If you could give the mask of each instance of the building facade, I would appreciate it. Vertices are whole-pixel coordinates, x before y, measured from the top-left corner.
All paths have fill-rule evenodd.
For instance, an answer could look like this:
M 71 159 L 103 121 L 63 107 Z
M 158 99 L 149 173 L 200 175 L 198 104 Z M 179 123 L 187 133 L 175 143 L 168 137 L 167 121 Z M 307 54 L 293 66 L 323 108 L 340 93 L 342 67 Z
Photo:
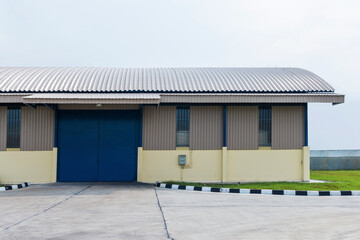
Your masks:
M 151 182 L 168 180 L 206 182 L 281 181 L 308 181 L 310 168 L 307 107 L 310 102 L 344 103 L 344 95 L 334 93 L 334 89 L 320 77 L 306 70 L 294 68 L 165 68 L 143 69 L 108 68 L 0 68 L 0 183 L 15 183 L 26 181 L 34 183 L 80 181 L 128 181 Z

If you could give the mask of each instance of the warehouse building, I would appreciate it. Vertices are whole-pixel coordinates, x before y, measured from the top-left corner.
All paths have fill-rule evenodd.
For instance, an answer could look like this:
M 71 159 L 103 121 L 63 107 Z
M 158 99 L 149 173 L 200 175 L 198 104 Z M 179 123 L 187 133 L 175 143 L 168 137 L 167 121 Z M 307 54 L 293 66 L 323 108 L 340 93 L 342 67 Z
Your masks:
M 34 183 L 80 181 L 128 181 L 151 182 L 167 180 L 213 182 L 266 181 L 308 181 L 310 167 L 309 158 L 307 105 L 311 102 L 319 102 L 337 104 L 344 102 L 344 95 L 337 94 L 329 84 L 313 73 L 299 68 L 152 68 L 146 69 L 108 68 L 10 68 L 2 67 L 0 71 L 0 183 L 15 183 L 26 181 Z

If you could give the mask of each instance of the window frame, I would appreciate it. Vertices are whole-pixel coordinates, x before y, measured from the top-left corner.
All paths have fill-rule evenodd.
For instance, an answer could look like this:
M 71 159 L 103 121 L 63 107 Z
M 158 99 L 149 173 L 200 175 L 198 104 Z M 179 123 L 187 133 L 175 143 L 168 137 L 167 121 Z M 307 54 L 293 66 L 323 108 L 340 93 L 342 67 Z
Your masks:
M 258 108 L 258 112 L 259 116 L 258 123 L 259 128 L 258 131 L 258 146 L 261 147 L 272 147 L 272 107 L 270 106 L 259 106 Z M 265 138 L 266 139 L 267 137 L 267 142 L 263 142 L 261 141 Z M 266 137 L 262 137 L 263 135 L 267 135 Z
M 15 149 L 20 148 L 21 134 L 21 107 L 19 106 L 8 106 L 7 109 L 7 116 L 6 125 L 7 123 L 6 132 L 6 148 L 13 149 Z
M 188 106 L 177 106 L 176 109 L 176 147 L 189 147 L 190 145 L 190 107 Z M 180 132 L 185 135 L 185 138 L 184 143 L 180 143 Z

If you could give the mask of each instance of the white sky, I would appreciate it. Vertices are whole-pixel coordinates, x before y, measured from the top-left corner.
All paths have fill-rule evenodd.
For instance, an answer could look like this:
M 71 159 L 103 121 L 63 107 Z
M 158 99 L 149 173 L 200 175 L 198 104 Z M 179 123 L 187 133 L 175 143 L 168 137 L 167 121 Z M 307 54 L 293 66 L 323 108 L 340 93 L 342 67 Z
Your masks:
M 163 0 L 159 1 L 145 0 L 112 1 L 88 0 L 31 0 L 0 0 L 0 66 L 95 66 L 118 67 L 199 67 L 203 66 L 244 67 L 299 67 L 312 71 L 333 85 L 337 92 L 346 94 L 346 103 L 335 106 L 328 104 L 309 104 L 309 143 L 312 149 L 360 149 L 360 1 L 283 0 L 261 1 L 251 0 L 245 1 L 177 0 Z

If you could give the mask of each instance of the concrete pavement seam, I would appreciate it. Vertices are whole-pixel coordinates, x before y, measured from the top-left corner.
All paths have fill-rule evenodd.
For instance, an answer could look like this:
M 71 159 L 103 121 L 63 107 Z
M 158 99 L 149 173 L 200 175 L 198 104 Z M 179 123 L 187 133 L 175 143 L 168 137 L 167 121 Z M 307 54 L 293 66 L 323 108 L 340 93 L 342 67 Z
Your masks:
M 12 225 L 7 227 L 0 231 L 1 232 L 3 232 L 20 224 L 37 216 L 41 215 L 41 214 L 46 212 L 65 202 L 88 189 L 94 185 L 91 185 L 84 188 L 70 196 L 63 200 L 47 208 L 42 211 L 35 214 L 20 221 Z
M 360 191 L 314 191 L 292 190 L 283 190 L 261 189 L 242 189 L 230 188 L 208 187 L 204 187 L 187 185 L 167 184 L 159 182 L 155 182 L 155 186 L 161 188 L 165 188 L 179 190 L 197 191 L 210 192 L 233 193 L 257 194 L 272 195 L 282 195 L 305 196 L 360 196 Z
M 167 225 L 167 223 L 162 209 L 159 199 L 156 188 L 154 188 L 156 197 L 157 199 L 158 206 L 162 216 L 164 227 L 168 239 L 174 240 L 175 239 L 171 237 L 168 230 Z

